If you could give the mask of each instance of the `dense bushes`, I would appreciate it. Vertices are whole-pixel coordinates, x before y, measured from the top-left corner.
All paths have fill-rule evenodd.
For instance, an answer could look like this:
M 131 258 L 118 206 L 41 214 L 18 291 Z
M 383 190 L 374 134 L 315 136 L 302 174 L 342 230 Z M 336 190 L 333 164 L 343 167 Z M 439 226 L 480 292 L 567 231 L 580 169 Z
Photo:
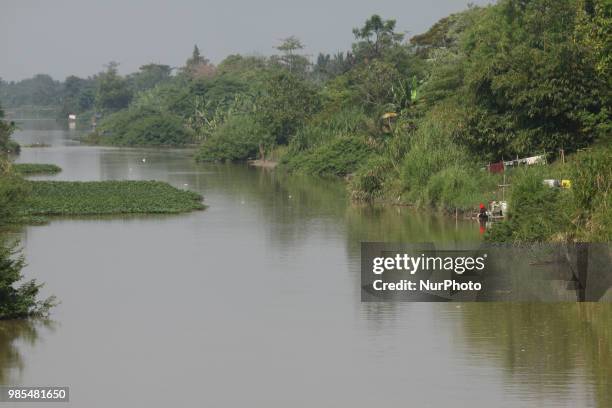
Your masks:
M 18 154 L 20 151 L 20 146 L 18 143 L 11 139 L 11 135 L 15 129 L 15 124 L 12 122 L 8 122 L 4 120 L 4 112 L 1 105 L 0 107 L 0 155 L 9 154 Z
M 19 243 L 9 243 L 0 235 L 0 319 L 23 318 L 33 316 L 44 316 L 54 304 L 54 299 L 38 300 L 40 285 L 33 280 L 19 283 L 23 278 L 21 271 L 24 266 L 24 259 L 16 248 Z M 29 194 L 30 190 L 26 182 L 20 177 L 14 174 L 10 163 L 0 152 L 0 226 L 15 222 L 23 209 L 23 205 Z M 5 136 L 8 141 L 12 130 L 0 116 L 0 128 L 6 130 Z
M 7 243 L 3 239 L 0 243 L 0 319 L 9 319 L 46 316 L 50 308 L 55 305 L 55 297 L 50 297 L 44 300 L 38 300 L 39 291 L 42 286 L 34 280 L 26 281 L 18 284 L 23 277 L 21 271 L 25 265 L 24 258 L 20 254 L 15 245 Z
M 354 107 L 349 109 L 335 110 L 328 112 L 322 112 L 314 117 L 309 121 L 307 125 L 297 130 L 295 134 L 291 137 L 289 145 L 290 151 L 295 153 L 312 148 L 329 141 L 335 137 L 346 135 L 366 134 L 370 125 L 371 127 L 371 121 L 360 108 Z
M 29 193 L 30 189 L 26 182 L 22 178 L 12 174 L 9 163 L 0 157 L 0 226 L 9 223 L 14 222 L 17 217 L 19 212 L 22 207 L 23 202 Z
M 245 115 L 235 115 L 230 118 L 214 132 L 212 136 L 201 144 L 200 148 L 196 156 L 196 160 L 201 162 L 212 161 L 233 161 L 250 159 L 257 157 L 259 149 L 261 144 L 270 139 L 264 134 L 264 130 L 259 125 L 251 116 Z
M 612 191 L 612 167 L 609 162 L 612 155 L 612 147 L 597 147 L 590 151 L 586 151 L 576 154 L 571 163 L 570 177 L 572 181 L 572 193 L 573 217 L 576 240 L 607 242 L 612 236 L 612 211 L 611 207 Z
M 314 85 L 285 70 L 280 70 L 267 75 L 261 90 L 261 95 L 257 100 L 257 112 L 255 117 L 261 127 L 274 137 L 274 142 L 278 144 L 287 144 L 290 138 L 320 107 L 320 97 Z
M 568 229 L 571 222 L 567 213 L 568 207 L 569 192 L 548 187 L 543 182 L 547 169 L 540 167 L 529 168 L 516 170 L 512 178 L 512 187 L 509 202 L 509 219 L 494 227 L 489 238 L 494 241 L 532 242 L 547 241 L 560 232 Z
M 429 179 L 424 194 L 427 204 L 436 207 L 448 210 L 458 209 L 463 210 L 469 210 L 473 208 L 480 202 L 487 202 L 496 186 L 490 175 L 483 170 L 478 170 L 472 167 L 464 166 L 450 166 L 436 173 Z
M 479 169 L 478 160 L 465 148 L 457 144 L 454 140 L 457 130 L 460 126 L 460 120 L 458 110 L 454 104 L 447 103 L 435 108 L 419 123 L 418 128 L 412 135 L 407 152 L 404 157 L 401 169 L 401 180 L 404 191 L 404 197 L 408 202 L 434 208 L 451 209 L 462 209 L 466 210 L 474 207 L 478 202 L 485 201 L 488 194 L 495 189 L 495 181 L 489 174 Z
M 4 153 L 13 154 L 19 154 L 21 150 L 21 148 L 20 144 L 15 141 L 11 139 L 10 139 L 2 146 L 4 147 L 0 148 L 0 152 Z
M 463 97 L 470 116 L 465 131 L 461 133 L 463 142 L 474 150 L 495 160 L 516 154 L 530 155 L 543 150 L 554 151 L 560 148 L 574 150 L 592 143 L 593 138 L 609 136 L 611 95 L 603 90 L 609 88 L 610 72 L 598 68 L 599 56 L 606 43 L 603 37 L 609 36 L 611 14 L 609 6 L 604 6 L 602 1 L 540 0 L 521 2 L 502 0 L 495 6 L 483 10 L 480 17 L 469 26 L 462 38 L 461 54 L 465 56 L 455 65 L 458 71 L 464 70 L 465 74 L 462 86 L 457 90 Z M 600 39 L 593 39 L 594 32 L 603 34 Z
M 547 153 L 551 160 L 562 148 L 567 155 L 609 137 L 611 105 L 609 89 L 610 67 L 609 55 L 610 7 L 602 0 L 535 0 L 527 1 L 499 0 L 495 5 L 470 8 L 440 20 L 427 32 L 403 43 L 403 34 L 395 32 L 396 22 L 373 15 L 354 31 L 355 39 L 351 52 L 319 56 L 311 71 L 297 38 L 276 48 L 284 55 L 261 57 L 228 56 L 216 70 L 204 62 L 207 69 L 197 74 L 192 63 L 205 60 L 196 52 L 179 74 L 171 77 L 167 66 L 150 66 L 151 73 L 166 71 L 160 83 L 155 80 L 136 96 L 128 109 L 106 118 L 93 140 L 116 145 L 183 145 L 193 140 L 201 144 L 195 159 L 199 161 L 230 161 L 272 157 L 281 161 L 280 170 L 326 176 L 347 176 L 352 199 L 363 201 L 383 200 L 444 210 L 470 210 L 479 203 L 495 198 L 499 177 L 482 170 L 486 163 Z M 566 223 L 566 216 L 571 213 L 574 228 L 592 237 L 606 233 L 609 223 L 608 193 L 602 194 L 601 159 L 579 154 L 573 175 L 563 174 L 576 180 L 570 202 L 562 208 L 549 208 L 550 192 L 534 181 L 550 170 L 532 169 L 539 174 L 516 172 L 515 211 L 542 215 L 532 227 L 519 215 L 496 230 L 509 232 L 513 239 L 547 239 L 564 230 L 538 211 L 558 211 L 557 223 Z M 557 192 L 564 199 L 567 192 Z
M 570 158 L 568 164 L 558 164 L 551 168 L 542 166 L 521 170 L 514 173 L 511 180 L 512 186 L 509 203 L 510 215 L 508 220 L 494 226 L 488 238 L 493 241 L 523 241 L 574 240 L 586 242 L 607 242 L 612 236 L 612 211 L 610 211 L 610 201 L 612 188 L 612 169 L 609 163 L 612 152 L 612 148 L 600 146 L 592 150 L 581 152 Z M 543 184 L 543 180 L 552 177 L 562 177 L 571 180 L 571 188 L 567 190 L 547 187 Z
M 313 149 L 295 154 L 284 156 L 282 163 L 283 167 L 287 170 L 307 174 L 323 176 L 345 176 L 355 171 L 367 158 L 372 152 L 372 148 L 368 146 L 365 140 L 361 137 L 341 136 L 319 145 Z
M 345 176 L 352 173 L 365 163 L 370 154 L 375 151 L 373 144 L 368 135 L 371 125 L 370 119 L 357 106 L 349 109 L 331 110 L 322 112 L 311 119 L 306 126 L 300 128 L 290 140 L 288 151 L 281 161 L 281 168 L 287 171 L 314 175 L 337 176 Z
M 29 186 L 20 178 L 14 175 L 0 175 L 0 225 L 8 223 L 14 220 L 18 213 L 23 201 L 27 196 L 29 192 Z
M 97 132 L 88 137 L 90 142 L 112 145 L 125 146 L 183 146 L 193 142 L 193 135 L 184 125 L 179 117 L 169 113 L 157 112 L 146 109 L 130 109 L 115 113 L 104 119 Z
M 369 158 L 366 163 L 355 172 L 349 183 L 349 190 L 351 193 L 351 198 L 356 201 L 370 202 L 375 200 L 382 199 L 390 190 L 387 185 L 390 181 L 389 175 L 393 174 L 393 170 L 391 160 L 386 156 L 376 155 Z

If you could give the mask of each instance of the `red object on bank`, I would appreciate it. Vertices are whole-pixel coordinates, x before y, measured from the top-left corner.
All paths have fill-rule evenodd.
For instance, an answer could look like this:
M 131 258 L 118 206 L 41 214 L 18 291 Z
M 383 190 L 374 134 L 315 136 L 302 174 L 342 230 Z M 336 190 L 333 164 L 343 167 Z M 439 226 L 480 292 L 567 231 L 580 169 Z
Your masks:
M 499 162 L 490 164 L 489 163 L 488 168 L 489 172 L 494 173 L 503 173 L 504 171 L 504 162 L 502 161 Z

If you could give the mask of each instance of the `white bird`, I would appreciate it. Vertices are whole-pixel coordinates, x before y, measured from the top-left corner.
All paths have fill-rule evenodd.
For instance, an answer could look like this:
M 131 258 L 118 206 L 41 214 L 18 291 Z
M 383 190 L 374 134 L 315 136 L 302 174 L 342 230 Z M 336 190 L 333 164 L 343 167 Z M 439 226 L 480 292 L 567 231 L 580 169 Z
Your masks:
M 142 158 L 142 162 L 145 163 L 146 162 L 146 158 Z

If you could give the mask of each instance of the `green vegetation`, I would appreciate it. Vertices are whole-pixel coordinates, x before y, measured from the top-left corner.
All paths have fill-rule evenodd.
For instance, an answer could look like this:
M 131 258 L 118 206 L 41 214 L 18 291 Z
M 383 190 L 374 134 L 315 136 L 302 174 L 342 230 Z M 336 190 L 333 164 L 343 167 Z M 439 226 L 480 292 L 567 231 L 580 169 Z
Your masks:
M 70 78 L 60 87 L 64 101 L 79 110 L 95 109 L 101 118 L 96 132 L 87 139 L 91 142 L 127 146 L 177 146 L 198 143 L 197 161 L 233 161 L 257 158 L 279 160 L 278 170 L 312 175 L 346 177 L 351 198 L 358 201 L 406 204 L 446 211 L 471 210 L 481 202 L 499 198 L 500 177 L 481 170 L 488 164 L 512 158 L 545 154 L 553 163 L 562 150 L 565 157 L 588 147 L 576 159 L 586 168 L 602 154 L 612 132 L 610 117 L 612 110 L 610 47 L 612 4 L 605 0 L 500 0 L 496 4 L 468 9 L 441 19 L 426 32 L 405 40 L 395 21 L 374 14 L 353 30 L 354 40 L 351 50 L 333 55 L 319 54 L 314 64 L 302 53 L 305 45 L 293 35 L 277 44 L 278 55 L 263 57 L 231 55 L 214 67 L 197 47 L 174 76 L 167 65 L 148 64 L 132 75 L 120 76 L 114 62 L 93 79 Z M 515 209 L 512 220 L 500 228 L 511 232 L 500 235 L 509 239 L 551 239 L 564 231 L 568 216 L 578 216 L 571 237 L 597 237 L 607 233 L 608 196 L 586 189 L 587 197 L 601 203 L 587 211 L 545 206 L 542 202 L 551 198 L 536 181 L 550 170 L 538 169 L 507 175 L 516 189 L 514 202 L 535 201 L 523 208 L 527 215 L 552 211 L 559 216 L 539 218 L 542 224 L 528 229 Z M 37 82 L 52 90 L 50 81 L 37 77 Z M 5 85 L 4 92 L 15 93 L 18 87 Z
M 61 168 L 59 166 L 51 164 L 24 163 L 23 163 L 13 164 L 12 166 L 15 173 L 26 176 L 31 175 L 40 175 L 55 174 L 61 172 Z
M 196 157 L 197 161 L 232 161 L 243 160 L 257 157 L 259 150 L 262 138 L 263 129 L 248 116 L 240 115 L 235 115 L 222 124 L 200 149 Z
M 565 164 L 558 163 L 553 166 L 538 166 L 520 171 L 512 177 L 512 188 L 509 200 L 510 218 L 494 227 L 487 238 L 492 241 L 515 241 L 519 242 L 575 240 L 585 242 L 608 242 L 612 236 L 612 212 L 610 208 L 612 192 L 612 166 L 610 166 L 612 147 L 597 147 L 590 151 L 584 151 L 576 154 Z M 561 179 L 570 179 L 572 184 L 570 189 L 551 188 L 543 184 L 542 179 Z
M 24 201 L 30 192 L 30 187 L 25 180 L 7 170 L 0 169 L 0 227 L 14 222 L 18 219 L 20 210 Z M 0 166 L 5 166 L 5 169 L 11 168 L 4 159 L 0 158 Z
M 54 306 L 56 302 L 54 297 L 50 297 L 44 300 L 38 300 L 38 296 L 42 285 L 33 280 L 22 282 L 23 277 L 21 271 L 25 265 L 24 259 L 17 249 L 15 244 L 8 244 L 5 242 L 0 242 L 0 319 L 10 319 L 32 317 L 43 317 L 47 315 L 50 308 Z
M 80 215 L 180 213 L 204 208 L 201 196 L 196 193 L 175 188 L 164 182 L 154 181 L 110 181 L 88 182 L 46 181 L 29 182 L 32 192 L 26 203 L 24 213 L 29 216 L 36 215 Z
M 95 100 L 95 105 L 101 112 L 113 112 L 127 107 L 133 96 L 132 90 L 129 87 L 125 78 L 121 77 L 118 73 L 118 63 L 113 61 L 108 64 L 106 70 L 100 74 L 98 79 Z
M 118 112 L 105 120 L 97 131 L 86 138 L 88 142 L 95 144 L 105 144 L 123 146 L 182 146 L 191 143 L 193 139 L 191 133 L 183 124 L 180 118 L 168 113 L 153 113 L 147 110 L 135 108 Z
M 0 236 L 0 319 L 23 318 L 33 316 L 45 316 L 50 308 L 56 303 L 53 297 L 39 301 L 38 296 L 41 285 L 34 280 L 22 282 L 22 276 L 21 271 L 24 266 L 24 260 L 17 248 L 18 242 L 8 242 Z M 12 172 L 12 167 L 4 152 L 0 152 L 0 227 L 16 221 L 20 216 L 22 206 L 30 192 L 29 187 L 23 179 Z M 0 118 L 0 131 L 5 132 L 3 135 L 8 141 L 14 127 L 8 124 Z
M 286 156 L 282 162 L 285 169 L 293 171 L 322 176 L 345 176 L 354 172 L 368 156 L 371 150 L 366 141 L 360 138 L 348 137 L 335 138 L 312 149 L 298 155 Z
M 8 122 L 4 120 L 4 111 L 0 104 L 0 155 L 13 154 L 18 154 L 20 151 L 20 145 L 10 138 L 15 129 L 15 124 L 12 122 Z
M 31 78 L 16 82 L 7 82 L 0 79 L 0 100 L 3 105 L 11 107 L 21 107 L 25 106 L 29 107 L 36 106 L 41 107 L 56 106 L 59 102 L 62 85 L 50 76 L 45 74 L 38 74 Z

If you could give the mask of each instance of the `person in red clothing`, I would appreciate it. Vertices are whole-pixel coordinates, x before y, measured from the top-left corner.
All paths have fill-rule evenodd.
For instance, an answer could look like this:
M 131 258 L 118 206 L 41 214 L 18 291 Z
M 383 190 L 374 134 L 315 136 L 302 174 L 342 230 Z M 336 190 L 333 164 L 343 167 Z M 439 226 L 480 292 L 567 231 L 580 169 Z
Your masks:
M 487 211 L 485 205 L 482 203 L 480 203 L 479 208 L 478 218 L 480 226 L 480 234 L 484 234 L 486 230 L 486 223 L 488 219 Z
M 488 217 L 486 208 L 483 203 L 480 203 L 479 207 L 479 211 L 478 218 L 486 220 Z

